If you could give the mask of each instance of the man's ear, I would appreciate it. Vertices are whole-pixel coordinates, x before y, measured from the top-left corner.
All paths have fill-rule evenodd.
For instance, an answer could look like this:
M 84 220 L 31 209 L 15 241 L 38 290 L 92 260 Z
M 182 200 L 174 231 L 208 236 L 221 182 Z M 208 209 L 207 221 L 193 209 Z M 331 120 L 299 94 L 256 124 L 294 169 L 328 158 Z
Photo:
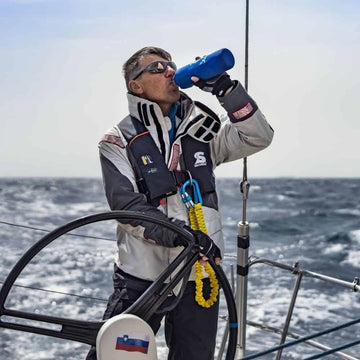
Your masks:
M 139 83 L 135 80 L 130 80 L 129 84 L 129 88 L 134 94 L 141 95 L 143 93 L 143 89 L 140 83 Z

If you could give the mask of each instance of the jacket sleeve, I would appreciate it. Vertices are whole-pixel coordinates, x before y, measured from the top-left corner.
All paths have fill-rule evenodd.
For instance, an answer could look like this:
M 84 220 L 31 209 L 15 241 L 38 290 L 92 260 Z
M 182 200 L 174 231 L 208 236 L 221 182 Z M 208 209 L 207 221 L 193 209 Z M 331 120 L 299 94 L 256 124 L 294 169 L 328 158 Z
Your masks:
M 220 103 L 227 112 L 228 118 L 221 126 L 220 130 L 211 145 L 212 149 L 212 158 L 214 167 L 222 163 L 239 159 L 253 154 L 269 146 L 273 137 L 273 130 L 266 120 L 255 102 L 247 93 L 240 83 L 236 82 L 235 86 L 231 92 L 223 97 L 218 97 Z
M 105 193 L 111 210 L 127 210 L 140 212 L 151 216 L 158 219 L 175 223 L 183 228 L 184 222 L 182 221 L 168 218 L 164 213 L 147 202 L 145 195 L 138 192 L 134 175 L 131 165 L 127 157 L 125 147 L 122 148 L 115 144 L 102 140 L 99 145 L 101 166 Z M 171 247 L 177 246 L 179 240 L 174 232 L 159 225 L 145 222 L 138 220 L 119 221 L 121 227 L 126 231 L 139 238 L 144 239 L 162 246 Z

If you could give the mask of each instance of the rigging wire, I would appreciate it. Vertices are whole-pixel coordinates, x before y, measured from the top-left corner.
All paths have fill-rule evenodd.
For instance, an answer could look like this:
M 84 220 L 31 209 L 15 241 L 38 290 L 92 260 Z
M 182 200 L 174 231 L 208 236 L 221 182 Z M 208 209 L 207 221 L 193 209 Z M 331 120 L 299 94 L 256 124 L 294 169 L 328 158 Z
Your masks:
M 39 228 L 27 225 L 24 225 L 18 224 L 2 221 L 0 221 L 0 224 L 3 224 L 11 226 L 24 228 L 33 230 L 45 232 L 50 233 L 51 231 L 47 229 Z M 88 235 L 71 233 L 67 233 L 66 236 L 73 236 L 101 240 L 116 242 L 116 240 L 114 239 L 107 238 L 103 237 L 99 237 Z
M 75 297 L 79 298 L 83 298 L 87 299 L 100 301 L 107 302 L 108 300 L 103 298 L 99 298 L 91 296 L 82 295 L 71 293 L 64 292 L 48 289 L 37 287 L 27 286 L 18 284 L 14 284 L 15 287 L 26 288 L 26 289 L 35 290 L 51 293 L 62 295 L 66 295 Z M 8 222 L 4 221 L 0 221 L 0 224 L 3 224 L 15 227 L 18 227 L 32 230 L 45 232 L 50 233 L 51 231 L 46 229 L 40 228 L 35 227 L 27 225 L 22 225 Z M 116 242 L 116 240 L 103 237 L 97 237 L 88 235 L 67 233 L 66 235 L 87 238 Z M 4 282 L 0 280 L 0 284 L 3 284 Z
M 37 287 L 27 286 L 18 284 L 14 284 L 14 287 L 27 288 L 25 289 L 36 290 L 51 293 L 62 295 L 72 296 L 74 297 L 100 301 L 107 302 L 107 299 L 99 298 L 91 296 L 82 295 L 71 293 L 64 292 L 48 289 Z M 8 225 L 10 226 L 23 228 L 32 230 L 45 232 L 50 233 L 50 230 L 26 225 L 17 224 L 4 221 L 0 221 L 0 224 Z M 116 242 L 116 240 L 108 238 L 102 237 L 97 237 L 89 235 L 78 234 L 72 233 L 67 233 L 66 235 L 78 237 L 94 239 L 107 241 Z M 0 280 L 0 284 L 2 284 L 5 282 Z
M 49 233 L 52 231 L 45 229 L 39 228 L 26 225 L 17 224 L 3 221 L 0 220 L 0 224 L 3 224 L 11 226 L 40 231 Z M 116 241 L 117 240 L 108 238 L 102 237 L 97 237 L 89 235 L 68 233 L 64 235 L 67 236 L 71 236 L 87 238 L 102 240 L 116 242 Z M 236 259 L 236 255 L 230 254 L 226 254 L 225 252 L 224 257 L 232 258 Z M 1 280 L 0 283 L 2 283 Z
M 74 294 L 72 293 L 62 292 L 54 290 L 37 287 L 27 286 L 18 284 L 14 284 L 14 287 L 18 287 L 46 292 L 58 294 L 63 295 L 67 295 L 80 298 L 90 299 L 94 300 L 107 302 L 107 299 L 99 298 L 90 296 Z M 32 230 L 45 232 L 49 233 L 52 231 L 45 229 L 39 228 L 31 226 L 12 223 L 0 220 L 0 224 L 3 224 L 15 227 L 18 227 Z M 74 236 L 79 237 L 89 238 L 108 241 L 116 242 L 116 240 L 102 237 L 96 237 L 88 235 L 78 234 L 67 233 L 66 235 Z M 237 257 L 234 255 L 228 254 L 224 254 L 224 257 L 235 258 Z M 2 284 L 5 282 L 0 280 L 0 284 Z
M 72 293 L 63 292 L 49 289 L 40 288 L 38 287 L 28 286 L 17 284 L 12 285 L 15 287 L 25 288 L 28 289 L 41 291 L 51 293 L 62 295 L 73 296 L 73 297 L 82 298 L 100 301 L 106 302 L 109 300 L 107 299 L 94 297 L 92 296 L 81 295 Z M 5 282 L 1 281 L 0 280 L 0 284 L 2 284 Z

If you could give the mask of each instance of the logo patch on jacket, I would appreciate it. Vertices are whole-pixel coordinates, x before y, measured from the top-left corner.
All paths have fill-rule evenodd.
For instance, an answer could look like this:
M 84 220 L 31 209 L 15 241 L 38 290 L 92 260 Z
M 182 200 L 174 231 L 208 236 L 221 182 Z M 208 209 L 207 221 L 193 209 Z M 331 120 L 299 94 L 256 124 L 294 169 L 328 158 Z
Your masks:
M 152 164 L 153 162 L 150 156 L 151 155 L 145 155 L 141 156 L 142 161 L 144 165 Z
M 150 155 L 146 154 L 147 155 L 142 155 L 141 158 L 142 162 L 145 167 L 144 171 L 148 174 L 153 174 L 158 172 L 158 169 L 155 167 L 151 167 L 151 163 L 152 165 L 154 163 Z
M 233 112 L 232 111 L 232 115 L 235 119 L 240 120 L 247 116 L 253 111 L 253 107 L 249 101 L 245 106 Z
M 194 157 L 196 160 L 194 164 L 194 167 L 206 166 L 207 164 L 206 157 L 204 156 L 204 152 L 200 151 L 201 152 L 196 152 L 194 155 Z
M 123 149 L 125 148 L 125 146 L 122 141 L 120 137 L 110 134 L 105 134 L 100 143 L 104 142 L 116 145 Z

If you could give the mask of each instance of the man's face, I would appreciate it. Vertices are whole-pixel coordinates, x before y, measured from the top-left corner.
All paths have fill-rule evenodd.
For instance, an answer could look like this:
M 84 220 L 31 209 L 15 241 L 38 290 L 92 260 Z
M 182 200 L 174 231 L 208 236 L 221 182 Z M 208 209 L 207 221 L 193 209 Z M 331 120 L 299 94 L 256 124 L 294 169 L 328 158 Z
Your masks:
M 159 105 L 165 113 L 172 105 L 179 100 L 180 95 L 178 86 L 174 83 L 173 78 L 175 71 L 170 67 L 169 67 L 162 73 L 156 73 L 144 72 L 135 80 L 139 88 L 135 93 L 139 96 L 155 102 Z M 144 69 L 149 64 L 158 60 L 167 61 L 167 60 L 157 55 L 146 55 L 140 62 L 140 69 Z

